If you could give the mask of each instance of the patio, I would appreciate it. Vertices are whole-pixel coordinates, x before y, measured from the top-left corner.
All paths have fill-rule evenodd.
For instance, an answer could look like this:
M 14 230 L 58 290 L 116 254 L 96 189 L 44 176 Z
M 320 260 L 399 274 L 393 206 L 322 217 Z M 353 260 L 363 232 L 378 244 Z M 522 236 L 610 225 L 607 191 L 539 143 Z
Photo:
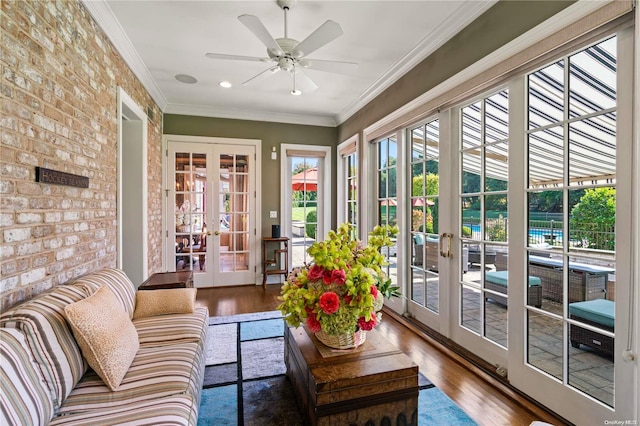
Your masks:
M 568 380 L 570 385 L 608 405 L 613 406 L 614 378 L 614 366 L 613 359 L 582 345 L 575 349 L 567 340 L 568 356 Z M 533 366 L 562 381 L 563 359 L 563 325 L 561 321 L 532 310 L 529 314 L 528 363 Z M 507 319 L 508 307 L 493 300 L 489 296 L 483 301 L 480 290 L 464 286 L 462 305 L 462 326 L 476 333 L 483 334 L 487 339 L 507 348 L 508 324 Z M 437 310 L 438 302 L 438 273 L 426 271 L 426 305 L 429 309 Z M 415 279 L 416 273 L 413 281 L 412 300 L 424 306 L 425 282 Z M 541 310 L 560 315 L 562 314 L 562 304 L 543 297 Z M 473 264 L 465 275 L 465 282 L 479 283 L 481 278 L 481 268 Z M 480 308 L 484 308 L 484 334 L 481 320 L 483 312 Z M 496 271 L 492 266 L 485 271 Z

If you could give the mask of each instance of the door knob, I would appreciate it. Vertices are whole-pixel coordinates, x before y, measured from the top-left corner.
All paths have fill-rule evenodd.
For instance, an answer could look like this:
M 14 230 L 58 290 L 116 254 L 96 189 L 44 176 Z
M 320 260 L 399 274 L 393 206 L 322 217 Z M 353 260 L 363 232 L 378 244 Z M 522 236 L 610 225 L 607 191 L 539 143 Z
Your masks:
M 220 235 L 220 231 L 217 230 L 215 231 L 214 232 L 215 235 Z
M 207 231 L 207 235 L 210 236 L 212 235 L 212 232 L 211 231 Z

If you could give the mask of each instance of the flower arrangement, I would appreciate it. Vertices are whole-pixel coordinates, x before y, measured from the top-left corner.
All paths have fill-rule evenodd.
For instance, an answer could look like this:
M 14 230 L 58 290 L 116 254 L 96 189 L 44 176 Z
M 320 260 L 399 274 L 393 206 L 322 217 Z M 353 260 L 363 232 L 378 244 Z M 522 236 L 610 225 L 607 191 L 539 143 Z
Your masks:
M 397 227 L 385 226 L 376 226 L 371 233 L 367 245 L 350 237 L 351 225 L 343 224 L 335 231 L 329 231 L 327 241 L 316 242 L 309 247 L 308 253 L 313 259 L 313 264 L 292 270 L 282 287 L 278 309 L 282 312 L 288 324 L 296 327 L 303 323 L 314 333 L 323 332 L 329 335 L 352 334 L 358 330 L 371 331 L 381 319 L 381 310 L 384 299 L 398 294 L 398 287 L 392 285 L 381 268 L 387 264 L 384 257 L 380 252 L 380 247 L 394 245 L 391 239 L 398 233 Z

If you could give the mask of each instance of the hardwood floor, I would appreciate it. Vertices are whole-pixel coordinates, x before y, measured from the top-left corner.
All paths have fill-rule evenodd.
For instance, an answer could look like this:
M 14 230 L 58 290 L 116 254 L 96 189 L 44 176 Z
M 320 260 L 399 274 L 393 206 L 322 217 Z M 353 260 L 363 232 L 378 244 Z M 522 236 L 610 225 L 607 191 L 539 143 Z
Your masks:
M 506 425 L 518 425 L 527 426 L 535 419 L 555 425 L 564 425 L 568 423 L 532 402 L 515 390 L 427 334 L 417 325 L 399 316 L 386 312 L 378 329 L 394 344 L 408 355 L 419 367 L 421 372 L 481 426 Z M 279 303 L 278 298 L 280 290 L 279 285 L 268 285 L 265 291 L 261 286 L 247 286 L 198 289 L 197 306 L 207 306 L 211 316 L 218 316 L 275 310 Z

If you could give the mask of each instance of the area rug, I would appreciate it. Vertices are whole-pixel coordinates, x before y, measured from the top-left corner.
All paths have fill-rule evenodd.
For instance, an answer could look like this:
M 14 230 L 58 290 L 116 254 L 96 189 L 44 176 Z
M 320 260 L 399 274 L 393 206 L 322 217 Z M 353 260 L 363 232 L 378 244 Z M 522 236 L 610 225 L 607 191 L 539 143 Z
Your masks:
M 207 342 L 206 365 L 198 425 L 294 426 L 305 424 L 296 405 L 292 387 L 285 375 L 286 369 L 284 362 L 284 336 L 285 324 L 279 311 L 257 313 L 210 318 Z M 419 378 L 418 423 L 422 425 L 477 425 L 455 403 L 433 385 L 421 372 Z

